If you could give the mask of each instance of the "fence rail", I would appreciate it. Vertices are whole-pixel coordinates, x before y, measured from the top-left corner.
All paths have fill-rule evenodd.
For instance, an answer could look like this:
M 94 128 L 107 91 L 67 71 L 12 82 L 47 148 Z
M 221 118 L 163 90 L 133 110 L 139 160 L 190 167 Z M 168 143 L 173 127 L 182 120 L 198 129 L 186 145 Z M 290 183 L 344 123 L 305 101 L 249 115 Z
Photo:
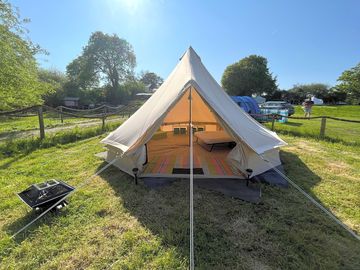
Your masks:
M 36 105 L 16 110 L 0 112 L 0 116 L 5 117 L 21 117 L 38 116 L 39 120 L 39 125 L 40 137 L 41 139 L 45 138 L 45 131 L 44 118 L 43 116 L 44 110 L 59 114 L 60 119 L 62 124 L 64 116 L 74 117 L 75 118 L 98 119 L 102 119 L 102 127 L 104 130 L 106 119 L 111 116 L 120 115 L 130 117 L 140 106 L 135 104 L 128 105 L 114 107 L 106 105 L 103 105 L 96 108 L 82 110 L 63 106 L 59 106 L 55 108 L 45 105 Z M 321 119 L 321 124 L 319 133 L 320 137 L 324 137 L 326 128 L 326 120 L 331 119 L 336 121 L 340 121 L 354 123 L 360 123 L 359 120 L 346 119 L 329 116 L 304 117 L 286 116 L 279 114 L 250 114 L 251 116 L 264 118 L 271 122 L 271 130 L 275 131 L 275 122 L 277 119 L 284 118 L 302 120 L 306 120 Z
M 0 116 L 11 116 L 18 113 L 23 113 L 31 110 L 36 109 L 40 106 L 42 105 L 33 105 L 35 106 L 25 107 L 27 108 L 18 109 L 10 111 L 0 111 Z
M 117 115 L 126 116 L 130 117 L 138 108 L 138 105 L 131 104 L 131 105 L 122 106 L 114 107 L 106 105 L 101 106 L 93 109 L 82 110 L 61 106 L 55 108 L 45 105 L 36 105 L 20 109 L 10 111 L 6 111 L 0 112 L 0 117 L 21 117 L 38 116 L 39 124 L 40 139 L 44 139 L 45 137 L 44 112 L 52 112 L 58 114 L 62 124 L 65 116 L 76 118 L 97 119 L 102 119 L 102 128 L 105 129 L 105 123 L 107 118 L 111 116 Z M 90 113 L 98 111 L 97 113 Z
M 319 135 L 321 138 L 325 137 L 326 123 L 326 119 L 331 119 L 336 121 L 340 121 L 354 123 L 360 123 L 360 121 L 359 120 L 355 120 L 339 118 L 335 117 L 327 116 L 305 117 L 285 116 L 286 115 L 276 114 L 250 114 L 251 116 L 256 117 L 260 117 L 262 118 L 267 117 L 271 119 L 271 130 L 274 131 L 275 129 L 275 120 L 283 118 L 293 119 L 302 120 L 306 120 L 321 119 L 321 123 Z
M 324 118 L 329 119 L 340 121 L 356 123 L 360 123 L 360 120 L 355 120 L 339 118 L 329 116 L 325 116 L 307 117 L 301 117 L 287 116 L 279 114 L 250 114 L 251 116 L 258 117 L 275 117 L 275 119 L 280 118 L 285 118 L 294 119 L 305 120 L 320 119 Z

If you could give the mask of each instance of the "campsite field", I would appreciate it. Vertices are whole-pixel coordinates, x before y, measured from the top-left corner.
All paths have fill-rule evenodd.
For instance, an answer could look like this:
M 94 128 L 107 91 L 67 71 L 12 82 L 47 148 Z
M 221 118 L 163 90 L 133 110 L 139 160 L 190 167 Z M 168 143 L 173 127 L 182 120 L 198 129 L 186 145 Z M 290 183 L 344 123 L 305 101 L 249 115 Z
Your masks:
M 19 132 L 39 129 L 39 120 L 37 115 L 32 116 L 22 117 L 16 117 L 0 116 L 0 137 L 10 133 L 14 133 Z M 101 122 L 101 119 L 97 118 L 93 119 L 89 118 L 82 118 L 84 111 L 82 113 L 76 112 L 75 113 L 79 117 L 75 117 L 64 115 L 63 119 L 63 123 L 61 123 L 60 115 L 57 113 L 47 111 L 43 115 L 44 119 L 44 123 L 45 129 L 64 126 L 70 125 L 74 125 L 86 122 Z M 115 119 L 119 118 L 123 119 L 128 117 L 129 112 L 123 109 L 122 111 L 118 110 L 118 115 L 110 115 L 105 118 L 107 119 Z M 133 109 L 140 107 L 144 102 L 144 100 L 137 100 L 129 102 L 127 106 Z M 95 114 L 103 111 L 103 109 L 91 112 L 87 114 Z M 37 114 L 36 110 L 30 112 L 33 114 Z M 126 106 L 122 107 L 126 109 Z M 113 109 L 110 110 L 113 112 Z
M 0 117 L 0 137 L 10 135 L 18 132 L 35 130 L 39 130 L 39 123 L 38 116 L 30 116 L 32 117 L 14 118 L 16 117 L 8 118 Z M 93 123 L 96 124 L 95 121 L 101 125 L 101 119 L 77 118 L 65 117 L 62 124 L 58 117 L 53 117 L 55 116 L 51 115 L 44 114 L 44 120 L 45 130 L 52 128 L 55 128 L 69 126 L 75 126 L 81 124 Z M 125 118 L 116 115 L 107 117 L 107 120 L 112 119 L 110 120 L 117 119 L 122 120 Z
M 51 178 L 60 178 L 72 185 L 77 186 L 105 164 L 95 154 L 104 150 L 99 143 L 100 137 L 94 137 L 80 142 L 61 145 L 0 159 L 0 269 L 82 269 L 86 268 L 101 269 L 188 269 L 188 223 L 188 180 L 179 180 L 171 186 L 151 191 L 142 185 L 135 186 L 131 178 L 115 168 L 111 168 L 79 190 L 70 199 L 70 205 L 59 214 L 48 215 L 26 232 L 11 241 L 10 236 L 35 216 L 17 197 L 14 193 L 22 190 L 32 183 Z M 223 196 L 217 193 L 195 188 L 195 261 L 197 269 L 360 269 L 360 243 L 311 204 L 293 188 L 285 189 L 262 185 L 262 202 L 256 205 Z M 321 202 L 350 227 L 359 233 L 360 229 L 360 150 L 358 146 L 335 143 L 306 138 L 283 135 L 289 146 L 283 148 L 281 153 L 287 175 Z
M 341 142 L 360 145 L 360 123 L 354 123 L 342 122 L 328 119 L 327 122 L 325 135 L 328 140 Z M 288 134 L 306 136 L 317 138 L 319 135 L 321 119 L 309 120 L 304 120 L 290 119 L 288 123 L 275 123 L 275 131 L 284 134 Z M 0 118 L 0 137 L 10 133 L 31 130 L 39 129 L 38 116 L 30 116 L 32 117 L 18 118 Z M 315 106 L 313 109 L 313 116 L 321 116 L 323 115 L 337 117 L 354 120 L 360 120 L 360 106 L 349 106 Z M 74 118 L 65 118 L 63 124 L 61 123 L 59 118 L 57 115 L 49 114 L 50 115 L 45 114 L 44 121 L 45 129 L 78 124 L 86 122 L 102 122 L 98 119 Z M 300 106 L 295 106 L 296 112 L 294 116 L 303 116 L 303 112 Z M 271 128 L 271 123 L 267 123 L 266 126 Z M 112 116 L 110 118 L 114 118 L 117 116 Z
M 360 145 L 360 123 L 343 122 L 329 119 L 327 119 L 325 134 L 326 139 L 331 141 L 347 143 L 348 144 L 355 144 Z M 282 134 L 288 134 L 306 136 L 317 138 L 319 135 L 321 123 L 321 119 L 306 120 L 291 119 L 286 123 L 275 123 L 275 131 Z M 329 116 L 353 120 L 360 120 L 360 106 L 314 106 L 312 112 L 312 116 Z M 303 117 L 304 113 L 301 106 L 295 106 L 295 114 L 292 116 Z M 272 123 L 267 123 L 266 126 L 270 128 Z
M 33 130 L 39 128 L 39 123 L 38 116 L 31 116 L 27 117 L 13 117 L 9 118 L 1 117 L 0 120 L 0 134 L 5 133 L 20 131 Z M 65 118 L 63 123 L 61 123 L 60 118 L 55 116 L 51 115 L 44 114 L 44 120 L 45 128 L 50 128 L 70 124 L 87 121 L 98 121 L 97 119 L 75 118 Z

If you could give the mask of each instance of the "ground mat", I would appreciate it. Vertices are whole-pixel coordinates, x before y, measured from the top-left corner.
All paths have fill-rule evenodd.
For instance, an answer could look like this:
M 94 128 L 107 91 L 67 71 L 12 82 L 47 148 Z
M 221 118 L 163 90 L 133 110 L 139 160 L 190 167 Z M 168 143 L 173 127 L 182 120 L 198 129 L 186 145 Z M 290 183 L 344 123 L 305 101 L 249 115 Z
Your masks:
M 285 179 L 277 172 L 273 169 L 271 169 L 261 174 L 254 177 L 253 179 L 267 184 L 274 185 L 280 187 L 286 188 L 288 187 L 288 183 L 286 179 Z M 284 170 L 282 165 L 280 165 L 276 167 L 278 170 L 284 174 L 285 174 Z
M 173 174 L 190 174 L 190 169 L 188 168 L 173 168 L 172 173 Z M 193 168 L 193 174 L 201 175 L 205 174 L 204 173 L 202 168 Z
M 217 179 L 194 179 L 194 184 L 199 187 L 208 190 L 219 192 L 227 196 L 240 199 L 248 202 L 255 203 L 260 202 L 261 195 L 261 191 L 260 186 L 252 183 L 250 183 L 248 187 L 246 184 L 246 180 L 240 179 L 223 179 L 219 178 Z M 189 181 L 189 179 L 176 179 L 172 178 L 160 177 L 146 177 L 142 178 L 144 185 L 151 189 L 155 189 L 166 186 L 170 185 L 177 180 Z
M 154 189 L 160 188 L 162 187 L 171 185 L 171 184 L 180 179 L 174 178 L 156 177 L 146 177 L 144 178 L 140 178 L 142 179 L 145 186 L 149 188 Z
M 225 179 L 217 178 L 219 179 L 213 178 L 215 179 L 195 179 L 194 182 L 196 186 L 209 190 L 216 191 L 221 193 L 227 196 L 240 199 L 248 202 L 255 203 L 260 202 L 261 194 L 261 189 L 259 185 L 254 184 L 250 183 L 247 187 L 246 180 L 240 179 Z

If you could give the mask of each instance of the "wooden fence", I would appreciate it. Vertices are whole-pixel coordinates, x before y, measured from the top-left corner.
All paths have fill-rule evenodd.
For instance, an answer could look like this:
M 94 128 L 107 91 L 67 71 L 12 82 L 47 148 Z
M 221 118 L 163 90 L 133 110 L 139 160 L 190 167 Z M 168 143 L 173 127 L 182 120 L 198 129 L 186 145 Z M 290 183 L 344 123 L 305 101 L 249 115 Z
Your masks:
M 116 115 L 124 117 L 126 116 L 130 117 L 139 107 L 139 105 L 134 104 L 130 105 L 114 107 L 106 105 L 91 109 L 82 110 L 61 106 L 55 108 L 45 105 L 37 105 L 17 110 L 0 112 L 0 116 L 17 117 L 21 117 L 38 116 L 39 123 L 40 139 L 45 139 L 45 134 L 44 115 L 43 117 L 44 110 L 59 114 L 60 120 L 62 124 L 64 120 L 64 116 L 79 118 L 94 119 L 102 119 L 102 129 L 105 129 L 106 119 L 110 116 Z M 356 120 L 345 119 L 328 116 L 306 117 L 302 117 L 286 116 L 278 114 L 250 114 L 255 118 L 259 117 L 263 119 L 265 118 L 271 121 L 271 130 L 275 131 L 275 121 L 280 118 L 298 119 L 303 120 L 321 119 L 320 134 L 319 132 L 320 137 L 325 137 L 326 121 L 328 119 L 339 121 L 355 123 L 360 123 L 360 121 Z
M 45 138 L 44 111 L 51 112 L 58 114 L 62 124 L 65 116 L 76 118 L 97 119 L 102 119 L 102 129 L 105 129 L 106 120 L 108 117 L 116 115 L 124 117 L 126 116 L 130 117 L 139 107 L 136 105 L 131 105 L 115 107 L 105 105 L 92 109 L 84 110 L 80 110 L 63 106 L 55 108 L 45 105 L 37 105 L 11 111 L 6 111 L 0 112 L 0 116 L 7 117 L 21 117 L 38 116 L 39 126 L 39 130 L 40 140 Z
M 275 129 L 275 122 L 277 119 L 284 118 L 292 119 L 305 120 L 321 119 L 321 123 L 319 136 L 324 139 L 325 135 L 326 125 L 326 120 L 329 119 L 346 122 L 356 123 L 360 123 L 360 121 L 358 120 L 354 120 L 339 118 L 328 116 L 305 117 L 283 116 L 285 115 L 275 114 L 251 114 L 252 117 L 266 118 L 270 119 L 271 123 L 271 130 L 274 131 Z

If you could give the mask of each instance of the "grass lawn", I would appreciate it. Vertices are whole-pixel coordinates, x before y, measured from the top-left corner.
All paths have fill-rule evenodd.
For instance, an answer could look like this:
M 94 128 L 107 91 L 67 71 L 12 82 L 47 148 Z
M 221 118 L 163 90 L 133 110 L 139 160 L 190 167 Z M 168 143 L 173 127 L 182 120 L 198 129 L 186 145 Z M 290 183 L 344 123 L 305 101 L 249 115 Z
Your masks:
M 22 131 L 32 130 L 39 129 L 39 123 L 38 116 L 31 116 L 27 117 L 12 117 L 10 118 L 0 117 L 0 134 Z M 101 119 L 77 118 L 65 117 L 62 124 L 59 117 L 52 114 L 48 114 L 44 113 L 44 122 L 45 128 L 50 128 L 62 126 L 67 125 L 76 124 L 84 122 L 101 122 Z M 111 116 L 106 119 L 120 118 L 117 116 Z
M 360 123 L 350 123 L 327 119 L 325 135 L 328 140 L 337 141 L 352 144 L 360 145 Z M 318 137 L 320 131 L 321 119 L 307 120 L 289 119 L 288 123 L 275 123 L 275 131 L 283 134 L 304 135 L 312 137 Z M 360 106 L 314 106 L 312 112 L 312 116 L 330 116 L 354 120 L 360 120 Z M 295 113 L 293 116 L 303 117 L 304 113 L 301 106 L 295 106 Z M 265 125 L 270 128 L 272 123 L 266 123 Z
M 115 168 L 110 168 L 83 188 L 78 190 L 70 199 L 70 205 L 58 214 L 48 215 L 25 233 L 10 241 L 9 236 L 36 216 L 14 195 L 32 183 L 51 178 L 60 178 L 72 185 L 76 186 L 103 166 L 103 162 L 93 155 L 104 150 L 99 143 L 100 136 L 78 142 L 37 150 L 27 154 L 17 155 L 0 160 L 0 269 L 108 269 L 111 265 L 115 269 L 188 269 L 188 232 L 189 228 L 188 181 L 180 179 L 171 186 L 151 191 L 142 185 L 135 186 L 131 178 Z M 360 269 L 360 243 L 321 212 L 293 188 L 285 189 L 262 185 L 262 202 L 256 205 L 223 196 L 218 193 L 195 188 L 195 262 L 197 269 Z M 282 148 L 281 156 L 288 176 L 319 200 L 352 229 L 360 233 L 360 151 L 358 146 L 283 135 L 289 146 Z

